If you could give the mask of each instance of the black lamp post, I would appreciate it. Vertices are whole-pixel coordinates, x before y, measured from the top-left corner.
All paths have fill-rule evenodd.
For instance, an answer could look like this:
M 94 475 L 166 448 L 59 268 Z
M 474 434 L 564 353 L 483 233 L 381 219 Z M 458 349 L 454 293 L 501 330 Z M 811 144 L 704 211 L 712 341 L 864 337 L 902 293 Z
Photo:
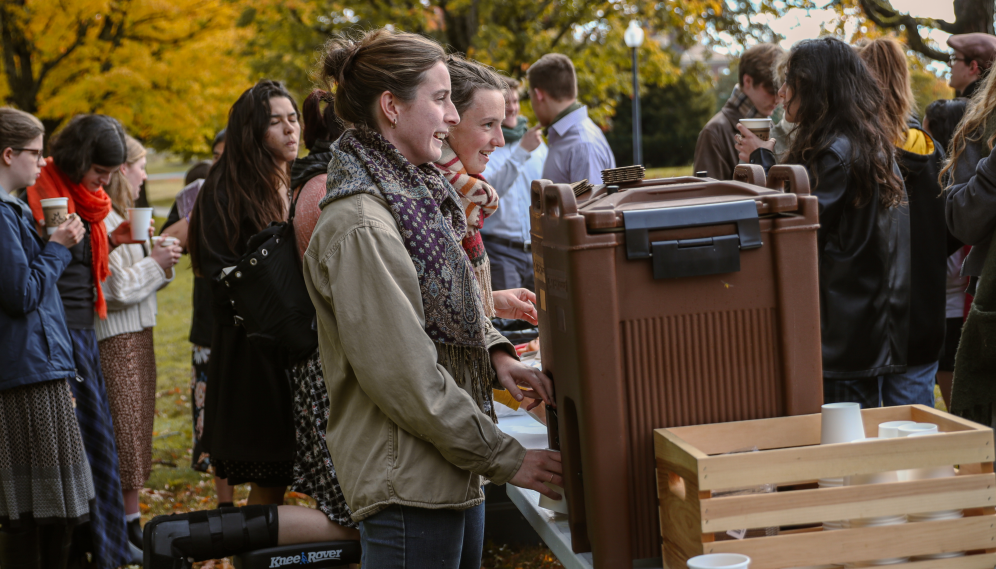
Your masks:
M 643 161 L 642 152 L 642 137 L 638 71 L 638 56 L 637 51 L 644 41 L 644 32 L 638 21 L 632 20 L 624 34 L 624 40 L 627 46 L 632 49 L 633 102 L 633 148 L 635 165 L 642 165 Z

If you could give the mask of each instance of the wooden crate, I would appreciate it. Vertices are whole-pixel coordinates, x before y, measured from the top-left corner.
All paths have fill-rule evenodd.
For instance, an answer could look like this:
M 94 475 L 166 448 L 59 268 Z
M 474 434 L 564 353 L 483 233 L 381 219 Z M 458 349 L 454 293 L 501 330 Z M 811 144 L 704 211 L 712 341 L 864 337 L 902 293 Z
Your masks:
M 655 430 L 655 447 L 664 561 L 668 569 L 686 569 L 686 559 L 706 553 L 740 553 L 752 557 L 751 569 L 780 569 L 960 551 L 970 552 L 964 557 L 890 565 L 898 569 L 994 569 L 996 563 L 996 478 L 993 473 L 994 443 L 992 429 L 921 405 L 862 410 L 867 437 L 877 437 L 877 426 L 885 421 L 908 420 L 938 424 L 941 433 L 935 436 L 870 441 L 856 444 L 820 445 L 820 414 Z M 817 489 L 816 479 L 943 465 L 961 465 L 953 478 Z M 965 517 L 960 519 L 823 532 L 820 522 L 945 510 L 965 509 Z M 764 528 L 781 527 L 780 535 L 718 541 L 728 530 Z M 713 491 L 762 485 L 777 484 L 779 492 L 712 498 Z M 757 447 L 759 452 L 727 453 Z

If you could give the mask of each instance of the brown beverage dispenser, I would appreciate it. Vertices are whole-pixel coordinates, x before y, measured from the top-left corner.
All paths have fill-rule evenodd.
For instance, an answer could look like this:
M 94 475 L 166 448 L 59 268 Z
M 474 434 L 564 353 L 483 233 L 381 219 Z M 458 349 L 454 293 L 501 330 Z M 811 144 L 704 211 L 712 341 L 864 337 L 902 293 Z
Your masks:
M 555 383 L 557 410 L 551 414 L 550 444 L 562 451 L 573 551 L 593 553 L 595 568 L 633 567 L 633 560 L 662 556 L 652 429 L 820 412 L 822 385 L 816 233 L 818 225 L 817 198 L 810 195 L 807 172 L 799 166 L 774 166 L 766 179 L 760 167 L 739 166 L 733 182 L 689 177 L 640 181 L 616 186 L 597 186 L 578 201 L 570 186 L 537 179 L 532 186 L 531 228 L 543 367 Z

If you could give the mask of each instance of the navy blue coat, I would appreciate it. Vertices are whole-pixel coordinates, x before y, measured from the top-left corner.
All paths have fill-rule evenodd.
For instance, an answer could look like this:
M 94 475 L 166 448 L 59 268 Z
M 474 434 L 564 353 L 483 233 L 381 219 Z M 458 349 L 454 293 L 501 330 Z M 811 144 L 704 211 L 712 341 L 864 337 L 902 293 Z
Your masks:
M 76 378 L 72 345 L 66 324 L 64 310 L 56 283 L 71 259 L 70 251 L 60 244 L 43 241 L 34 230 L 33 221 L 26 218 L 17 203 L 0 199 L 0 391 L 50 380 Z

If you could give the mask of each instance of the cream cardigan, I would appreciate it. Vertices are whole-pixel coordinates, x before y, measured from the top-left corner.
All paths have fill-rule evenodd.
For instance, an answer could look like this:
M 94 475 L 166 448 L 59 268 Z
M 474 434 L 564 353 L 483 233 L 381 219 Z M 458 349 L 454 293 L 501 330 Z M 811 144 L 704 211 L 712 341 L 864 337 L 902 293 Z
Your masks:
M 174 279 L 173 270 L 168 278 L 165 272 L 154 259 L 146 255 L 146 246 L 142 244 L 129 244 L 119 246 L 110 252 L 109 259 L 110 275 L 102 285 L 108 309 L 107 320 L 102 320 L 95 315 L 95 328 L 98 341 L 126 333 L 138 332 L 156 325 L 157 303 L 156 292 Z M 124 220 L 118 213 L 112 210 L 104 221 L 109 234 Z

